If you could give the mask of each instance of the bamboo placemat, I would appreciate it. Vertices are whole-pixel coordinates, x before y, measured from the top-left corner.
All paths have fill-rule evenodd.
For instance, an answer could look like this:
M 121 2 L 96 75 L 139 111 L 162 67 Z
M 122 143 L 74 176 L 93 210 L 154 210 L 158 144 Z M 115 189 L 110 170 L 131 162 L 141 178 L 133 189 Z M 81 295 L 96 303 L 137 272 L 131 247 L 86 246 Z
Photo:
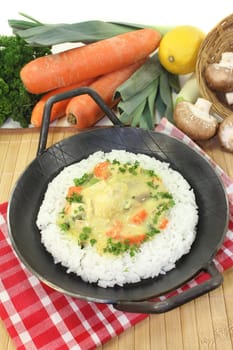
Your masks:
M 98 349 L 109 350 L 136 349 L 134 350 L 161 349 L 171 350 L 194 349 L 232 349 L 233 338 L 232 334 L 233 314 L 233 269 L 229 269 L 224 274 L 224 285 L 208 295 L 203 296 L 190 303 L 168 313 L 160 315 L 152 315 L 144 321 Z M 38 141 L 38 132 L 30 131 L 26 133 L 15 133 L 1 132 L 0 137 L 0 202 L 8 200 L 10 192 L 19 175 L 24 169 L 27 164 L 35 157 Z M 211 157 L 216 162 L 233 178 L 233 155 L 222 150 L 219 146 L 217 137 L 207 142 L 201 144 L 202 147 Z M 49 135 L 48 144 L 49 145 L 73 134 L 72 131 L 53 130 Z M 8 336 L 3 326 L 0 328 L 1 350 L 14 350 L 13 342 L 8 343 Z

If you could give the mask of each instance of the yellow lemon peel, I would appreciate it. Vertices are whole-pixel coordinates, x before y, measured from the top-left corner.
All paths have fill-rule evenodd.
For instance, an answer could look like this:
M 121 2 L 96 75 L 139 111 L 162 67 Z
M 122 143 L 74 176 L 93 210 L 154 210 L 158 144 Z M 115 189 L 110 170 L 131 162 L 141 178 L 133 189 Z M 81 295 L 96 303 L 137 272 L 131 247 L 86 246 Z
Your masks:
M 178 26 L 173 29 L 164 35 L 160 43 L 159 49 L 158 53 L 160 62 L 165 69 L 170 72 L 174 74 L 186 74 L 194 72 L 198 53 L 200 46 L 205 38 L 205 34 L 197 27 L 186 25 Z

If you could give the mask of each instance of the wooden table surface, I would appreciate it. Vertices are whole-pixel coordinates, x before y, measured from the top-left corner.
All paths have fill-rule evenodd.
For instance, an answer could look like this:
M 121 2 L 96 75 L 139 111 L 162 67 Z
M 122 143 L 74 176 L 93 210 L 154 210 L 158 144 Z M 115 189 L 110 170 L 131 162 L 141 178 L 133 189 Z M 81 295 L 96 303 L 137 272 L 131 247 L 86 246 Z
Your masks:
M 97 349 L 99 350 L 179 350 L 186 349 L 190 350 L 205 349 L 233 350 L 233 268 L 224 272 L 224 281 L 221 287 L 180 307 L 166 313 L 157 315 L 150 315 L 149 317 Z M 0 203 L 9 200 L 10 193 L 16 181 L 25 168 L 28 163 L 35 158 L 38 142 L 39 134 L 36 129 L 21 130 L 15 131 L 0 130 Z M 201 144 L 202 148 L 211 156 L 213 160 L 221 166 L 233 180 L 233 153 L 228 153 L 222 150 L 218 142 L 217 137 Z M 0 321 L 0 350 L 15 350 L 15 346 L 9 336 L 2 321 Z M 75 131 L 55 128 L 50 130 L 48 142 L 48 146 L 60 140 L 73 134 Z

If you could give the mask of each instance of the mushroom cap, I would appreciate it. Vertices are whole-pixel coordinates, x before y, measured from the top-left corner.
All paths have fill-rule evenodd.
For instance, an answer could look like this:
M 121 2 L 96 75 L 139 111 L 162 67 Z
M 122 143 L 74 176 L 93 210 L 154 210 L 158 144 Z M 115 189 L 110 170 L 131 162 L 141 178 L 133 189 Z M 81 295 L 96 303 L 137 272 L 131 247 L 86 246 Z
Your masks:
M 209 64 L 206 68 L 204 73 L 206 82 L 207 84 L 212 90 L 224 92 L 229 92 L 233 91 L 233 69 L 232 67 L 222 66 L 217 63 L 212 63 L 214 64 Z
M 173 116 L 176 126 L 192 139 L 195 140 L 205 140 L 209 139 L 215 135 L 218 127 L 218 123 L 216 119 L 212 116 L 199 110 L 192 104 L 186 101 L 180 101 L 176 106 L 174 110 L 174 114 Z
M 220 125 L 219 128 L 218 133 L 218 137 L 221 145 L 227 150 L 233 152 L 233 115 L 231 115 L 223 120 Z

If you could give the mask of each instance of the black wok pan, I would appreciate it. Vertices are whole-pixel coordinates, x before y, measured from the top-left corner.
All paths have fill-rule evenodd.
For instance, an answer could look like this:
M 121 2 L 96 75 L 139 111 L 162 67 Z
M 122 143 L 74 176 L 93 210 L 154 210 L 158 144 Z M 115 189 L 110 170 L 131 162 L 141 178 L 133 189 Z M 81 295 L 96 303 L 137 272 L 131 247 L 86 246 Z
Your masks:
M 51 287 L 65 294 L 90 301 L 113 304 L 115 308 L 123 311 L 149 313 L 160 313 L 170 310 L 219 286 L 223 279 L 213 263 L 213 259 L 223 240 L 227 229 L 229 212 L 226 194 L 222 183 L 213 168 L 206 159 L 182 142 L 172 137 L 153 131 L 147 131 L 138 128 L 124 127 L 115 115 L 95 92 L 88 88 L 80 88 L 51 97 L 46 105 L 41 132 L 37 156 L 26 169 L 19 179 L 11 195 L 8 208 L 8 224 L 11 241 L 18 256 L 28 269 L 41 280 Z M 173 169 L 177 170 L 184 176 L 194 189 L 199 210 L 199 218 L 196 238 L 189 253 L 181 258 L 177 263 L 176 267 L 165 275 L 145 280 L 139 283 L 125 285 L 124 287 L 102 288 L 94 284 L 86 283 L 74 274 L 67 274 L 59 264 L 54 264 L 51 256 L 40 242 L 40 234 L 35 223 L 38 211 L 48 184 L 64 167 L 80 160 L 99 150 L 108 152 L 113 149 L 122 149 L 136 153 L 143 153 L 169 163 Z M 46 144 L 49 127 L 49 118 L 52 106 L 56 102 L 69 97 L 86 93 L 90 95 L 101 107 L 113 123 L 114 127 L 98 128 L 79 133 L 60 142 L 46 149 Z M 182 285 L 197 275 L 200 271 L 207 271 L 210 276 L 209 280 L 180 294 L 174 296 L 164 301 L 152 302 L 150 299 L 167 293 Z

